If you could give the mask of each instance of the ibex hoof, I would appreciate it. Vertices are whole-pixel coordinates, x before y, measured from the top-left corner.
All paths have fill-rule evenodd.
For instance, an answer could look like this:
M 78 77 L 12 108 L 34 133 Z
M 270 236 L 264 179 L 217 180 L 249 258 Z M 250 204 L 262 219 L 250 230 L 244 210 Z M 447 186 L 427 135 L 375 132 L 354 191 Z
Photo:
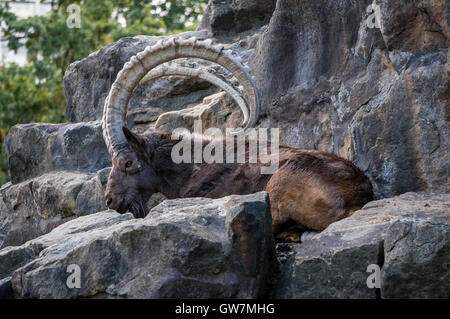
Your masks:
M 301 242 L 309 241 L 309 240 L 313 239 L 314 236 L 318 234 L 318 232 L 314 231 L 306 231 L 302 233 L 301 238 Z

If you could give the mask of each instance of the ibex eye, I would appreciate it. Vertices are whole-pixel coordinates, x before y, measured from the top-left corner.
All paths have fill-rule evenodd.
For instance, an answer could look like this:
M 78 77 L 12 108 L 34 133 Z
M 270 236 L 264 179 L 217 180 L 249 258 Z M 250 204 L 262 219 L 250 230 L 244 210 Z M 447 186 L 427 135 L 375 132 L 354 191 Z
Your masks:
M 127 163 L 126 161 L 125 167 L 128 168 L 132 166 L 133 162 L 132 161 L 128 161 Z

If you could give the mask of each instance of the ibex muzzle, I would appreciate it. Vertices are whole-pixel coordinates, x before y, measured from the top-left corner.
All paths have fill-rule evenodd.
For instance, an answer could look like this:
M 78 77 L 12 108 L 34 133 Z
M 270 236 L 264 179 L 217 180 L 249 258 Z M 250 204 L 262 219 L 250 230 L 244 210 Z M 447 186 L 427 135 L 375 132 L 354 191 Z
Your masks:
M 234 57 L 230 51 L 224 51 L 222 45 L 213 45 L 211 40 L 201 41 L 194 39 L 173 38 L 160 41 L 132 58 L 118 75 L 105 102 L 103 122 L 103 133 L 109 151 L 113 159 L 113 166 L 107 185 L 106 198 L 107 206 L 122 213 L 129 210 L 137 217 L 143 217 L 147 214 L 146 203 L 154 192 L 160 192 L 169 198 L 200 197 L 217 198 L 233 194 L 247 194 L 265 190 L 270 194 L 274 233 L 278 231 L 283 224 L 291 220 L 316 230 L 322 230 L 331 223 L 345 217 L 372 199 L 372 186 L 363 173 L 350 162 L 334 155 L 313 150 L 299 149 L 281 146 L 279 152 L 279 169 L 272 175 L 264 175 L 260 173 L 261 163 L 187 163 L 175 164 L 171 158 L 172 147 L 181 141 L 172 139 L 170 135 L 156 132 L 144 135 L 137 135 L 127 129 L 124 124 L 128 101 L 135 88 L 144 82 L 164 76 L 193 76 L 210 82 L 228 92 L 242 109 L 244 116 L 243 128 L 235 134 L 243 134 L 255 125 L 258 117 L 259 105 L 257 89 L 247 67 L 243 66 L 238 58 Z M 166 63 L 179 58 L 195 58 L 217 63 L 229 71 L 239 82 L 243 89 L 242 93 L 225 80 L 214 75 L 201 67 L 191 68 Z

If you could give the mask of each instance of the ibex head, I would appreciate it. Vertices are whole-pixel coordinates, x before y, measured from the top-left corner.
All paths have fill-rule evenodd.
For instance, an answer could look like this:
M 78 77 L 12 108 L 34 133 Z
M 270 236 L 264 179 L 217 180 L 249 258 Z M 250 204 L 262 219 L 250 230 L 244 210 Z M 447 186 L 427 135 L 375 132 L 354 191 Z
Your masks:
M 148 141 L 146 137 L 135 134 L 124 127 L 123 132 L 131 149 L 122 151 L 112 159 L 113 167 L 110 173 L 105 196 L 107 206 L 122 214 L 129 210 L 136 217 L 145 217 L 146 213 L 146 203 L 153 193 L 159 190 L 160 179 L 152 165 L 149 155 L 153 153 L 152 144 Z
M 194 38 L 187 39 L 177 38 L 171 38 L 167 40 L 160 40 L 155 46 L 150 46 L 130 59 L 119 73 L 105 102 L 103 118 L 103 135 L 112 159 L 113 166 L 108 181 L 105 198 L 108 207 L 122 213 L 130 210 L 135 217 L 144 217 L 146 213 L 145 203 L 153 193 L 158 191 L 161 180 L 151 159 L 155 150 L 153 142 L 147 137 L 135 134 L 128 130 L 124 125 L 128 102 L 135 88 L 147 81 L 166 76 L 188 76 L 200 78 L 211 83 L 228 92 L 242 109 L 244 116 L 243 128 L 239 132 L 244 133 L 247 129 L 254 126 L 258 116 L 259 103 L 256 87 L 249 73 L 248 68 L 242 65 L 240 60 L 232 55 L 232 51 L 224 51 L 222 45 L 213 45 L 211 40 L 200 41 Z M 204 60 L 219 64 L 233 74 L 243 88 L 243 94 L 226 81 L 200 67 L 193 68 L 167 63 L 180 58 L 192 58 Z

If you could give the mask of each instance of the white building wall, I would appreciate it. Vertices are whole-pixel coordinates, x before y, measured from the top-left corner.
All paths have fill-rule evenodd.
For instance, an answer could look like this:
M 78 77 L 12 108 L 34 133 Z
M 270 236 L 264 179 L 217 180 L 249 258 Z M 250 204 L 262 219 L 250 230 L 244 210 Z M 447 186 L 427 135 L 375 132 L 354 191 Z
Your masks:
M 11 3 L 11 11 L 16 14 L 20 18 L 25 18 L 36 15 L 43 15 L 51 10 L 51 6 L 48 4 L 43 4 L 38 0 L 26 0 L 21 3 Z M 17 53 L 8 49 L 6 41 L 0 41 L 0 62 L 10 63 L 14 62 L 20 65 L 24 65 L 26 62 L 26 49 L 24 48 L 19 49 Z M 0 39 L 4 38 L 3 37 L 0 30 Z

